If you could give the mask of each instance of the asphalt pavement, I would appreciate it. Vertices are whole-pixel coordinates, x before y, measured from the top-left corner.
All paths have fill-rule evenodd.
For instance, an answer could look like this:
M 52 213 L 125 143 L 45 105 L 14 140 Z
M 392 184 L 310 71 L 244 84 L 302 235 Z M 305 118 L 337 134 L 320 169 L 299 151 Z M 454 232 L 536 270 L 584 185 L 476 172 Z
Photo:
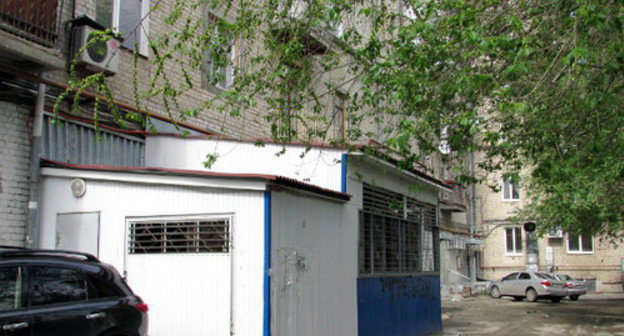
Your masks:
M 527 302 L 528 301 L 516 302 L 507 298 L 493 299 L 485 295 L 458 299 L 451 297 L 443 299 L 442 317 L 443 321 L 443 332 L 436 334 L 445 336 L 476 335 L 505 335 L 522 336 L 545 335 L 596 336 L 619 335 L 624 336 L 624 294 L 588 294 L 583 296 L 577 301 L 572 301 L 565 299 L 556 304 L 549 301 Z

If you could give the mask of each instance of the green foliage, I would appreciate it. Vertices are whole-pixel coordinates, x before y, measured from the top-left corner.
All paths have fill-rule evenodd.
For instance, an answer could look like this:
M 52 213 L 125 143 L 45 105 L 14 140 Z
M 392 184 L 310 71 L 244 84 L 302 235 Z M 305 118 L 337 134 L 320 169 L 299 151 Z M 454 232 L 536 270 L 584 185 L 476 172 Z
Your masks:
M 592 231 L 618 235 L 622 233 L 624 213 L 623 81 L 624 61 L 623 2 L 602 0 L 473 0 L 404 0 L 392 1 L 364 0 L 196 0 L 175 2 L 172 7 L 162 6 L 154 11 L 162 11 L 170 29 L 150 40 L 150 82 L 140 88 L 136 80 L 138 63 L 134 61 L 134 104 L 147 110 L 142 101 L 159 97 L 169 116 L 179 121 L 202 114 L 223 114 L 233 119 L 251 113 L 261 113 L 275 141 L 326 140 L 338 121 L 330 97 L 339 93 L 348 99 L 347 117 L 349 128 L 346 139 L 333 139 L 335 144 L 361 142 L 373 136 L 403 158 L 400 167 L 412 167 L 425 155 L 436 154 L 459 171 L 456 180 L 469 183 L 483 178 L 463 169 L 463 158 L 472 153 L 483 153 L 479 166 L 484 171 L 502 170 L 517 175 L 524 167 L 530 174 L 523 182 L 531 195 L 530 203 L 518 218 L 538 220 L 541 225 L 559 226 L 570 231 Z M 194 73 L 205 71 L 207 56 L 214 69 L 232 68 L 232 83 L 196 106 L 187 106 L 185 98 L 200 89 Z M 73 76 L 70 83 L 75 92 L 94 86 L 106 97 L 110 96 L 106 78 L 98 74 L 85 77 Z M 205 84 L 213 87 L 227 79 L 223 72 L 214 71 Z M 192 14 L 209 10 L 223 20 L 209 20 L 207 16 Z M 340 36 L 331 34 L 341 21 L 344 27 Z M 182 76 L 181 85 L 171 79 Z M 217 158 L 207 157 L 208 166 Z M 439 153 L 443 146 L 451 151 Z

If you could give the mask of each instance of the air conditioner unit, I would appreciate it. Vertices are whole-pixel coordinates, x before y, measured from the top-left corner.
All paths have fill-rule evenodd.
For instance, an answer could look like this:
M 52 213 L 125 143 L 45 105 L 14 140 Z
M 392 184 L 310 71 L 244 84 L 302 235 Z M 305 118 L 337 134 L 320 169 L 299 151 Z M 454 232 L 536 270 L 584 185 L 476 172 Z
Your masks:
M 547 237 L 553 239 L 559 238 L 563 238 L 563 231 L 561 230 L 551 230 L 550 232 L 549 230 Z
M 96 41 L 88 43 L 91 39 L 97 38 L 94 36 L 95 29 L 87 25 L 76 26 L 74 34 L 73 52 L 77 59 L 77 65 L 89 71 L 96 72 L 102 72 L 109 76 L 117 73 L 119 64 L 119 50 L 121 43 L 119 40 L 112 38 L 105 41 Z

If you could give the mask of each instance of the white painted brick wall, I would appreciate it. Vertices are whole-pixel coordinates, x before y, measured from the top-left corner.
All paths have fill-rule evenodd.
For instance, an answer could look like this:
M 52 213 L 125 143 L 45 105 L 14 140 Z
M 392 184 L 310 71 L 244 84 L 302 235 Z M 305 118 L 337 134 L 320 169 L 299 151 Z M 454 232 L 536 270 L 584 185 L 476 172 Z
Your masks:
M 30 149 L 29 131 L 30 123 L 29 109 L 9 102 L 0 102 L 0 244 L 24 246 L 25 226 L 27 215 L 27 207 L 29 192 L 29 171 Z

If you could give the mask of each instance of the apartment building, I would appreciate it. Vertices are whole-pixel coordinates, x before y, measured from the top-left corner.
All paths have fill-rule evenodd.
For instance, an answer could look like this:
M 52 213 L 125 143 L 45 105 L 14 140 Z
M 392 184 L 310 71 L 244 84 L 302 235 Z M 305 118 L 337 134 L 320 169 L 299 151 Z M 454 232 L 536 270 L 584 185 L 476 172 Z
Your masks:
M 160 98 L 147 96 L 136 102 L 133 82 L 146 89 L 154 72 L 154 51 L 146 43 L 171 29 L 164 19 L 174 9 L 175 1 L 158 1 L 161 10 L 150 12 L 155 0 L 35 0 L 2 2 L 0 12 L 0 244 L 86 250 L 115 265 L 154 307 L 151 314 L 158 320 L 150 334 L 171 336 L 177 323 L 189 334 L 229 334 L 334 335 L 384 335 L 423 334 L 441 330 L 439 225 L 442 211 L 460 211 L 452 201 L 449 209 L 440 210 L 439 191 L 452 192 L 450 185 L 421 167 L 401 171 L 389 157 L 367 158 L 361 142 L 354 153 L 345 147 L 309 141 L 349 141 L 349 89 L 324 95 L 326 110 L 320 114 L 333 121 L 328 127 L 315 123 L 319 115 L 302 107 L 300 116 L 284 115 L 277 127 L 262 102 L 231 115 L 220 110 L 207 109 L 183 118 L 177 112 L 192 109 L 226 90 L 233 83 L 234 67 L 205 64 L 184 75 L 174 57 L 163 62 L 173 87 L 193 82 L 170 106 Z M 105 72 L 114 102 L 94 85 L 63 102 L 54 117 L 54 101 L 68 89 L 70 55 L 79 53 L 81 73 Z M 341 33 L 335 26 L 326 31 L 303 36 L 308 51 L 302 57 L 318 57 L 332 48 L 332 35 Z M 233 64 L 263 53 L 253 42 L 232 40 L 228 49 Z M 110 40 L 94 49 L 81 48 L 94 28 L 119 30 L 124 40 Z M 187 10 L 182 16 L 210 21 L 232 20 L 231 14 L 215 9 Z M 148 231 L 155 240 L 145 244 L 162 246 L 153 251 L 135 249 Z M 211 170 L 200 162 L 210 153 L 222 159 Z M 202 325 L 208 315 L 220 324 L 218 331 L 207 330 Z M 330 71 L 321 75 L 328 81 L 345 79 L 341 71 Z M 382 136 L 382 126 L 371 122 L 363 132 Z M 170 303 L 185 298 L 197 304 L 180 309 Z M 204 239 L 215 239 L 219 247 L 198 250 Z M 288 146 L 266 140 L 270 136 L 293 141 Z M 133 114 L 146 115 L 146 122 L 124 117 Z M 297 98 L 294 91 L 285 101 L 289 108 Z M 176 268 L 175 273 L 161 267 L 166 264 Z M 386 151 L 373 144 L 374 152 Z M 266 147 L 257 147 L 259 138 Z
M 510 220 L 515 210 L 520 208 L 525 204 L 527 195 L 522 186 L 522 181 L 515 182 L 510 178 L 505 178 L 500 174 L 493 174 L 489 179 L 489 184 L 498 183 L 500 189 L 497 193 L 485 185 L 478 185 L 476 206 L 479 227 L 481 231 L 483 243 L 481 252 L 482 258 L 480 270 L 486 279 L 498 279 L 511 272 L 529 269 L 567 274 L 573 277 L 588 280 L 590 291 L 611 292 L 619 292 L 623 291 L 622 280 L 622 265 L 624 254 L 624 248 L 621 244 L 613 243 L 605 237 L 570 233 L 556 230 L 541 236 L 527 230 L 531 230 L 531 224 L 514 222 Z

